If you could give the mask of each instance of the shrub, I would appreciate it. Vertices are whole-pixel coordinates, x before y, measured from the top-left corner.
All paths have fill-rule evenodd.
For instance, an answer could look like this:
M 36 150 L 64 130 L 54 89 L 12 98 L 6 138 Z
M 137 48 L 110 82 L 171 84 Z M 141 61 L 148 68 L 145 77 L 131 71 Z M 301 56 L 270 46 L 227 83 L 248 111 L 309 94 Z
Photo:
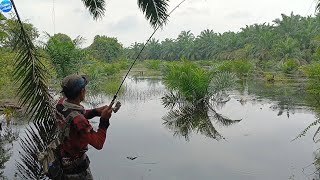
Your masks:
M 288 74 L 292 73 L 297 70 L 298 70 L 299 64 L 296 60 L 290 59 L 288 60 L 286 60 L 282 66 L 282 68 L 283 72 Z
M 159 60 L 145 60 L 145 61 L 147 68 L 155 70 L 158 70 L 159 71 L 161 67 L 161 61 Z

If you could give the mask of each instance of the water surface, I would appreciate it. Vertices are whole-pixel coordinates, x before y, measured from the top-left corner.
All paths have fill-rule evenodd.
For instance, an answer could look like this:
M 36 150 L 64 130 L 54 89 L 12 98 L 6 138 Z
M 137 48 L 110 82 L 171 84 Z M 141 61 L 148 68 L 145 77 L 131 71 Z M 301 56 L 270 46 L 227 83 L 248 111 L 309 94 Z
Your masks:
M 122 103 L 121 110 L 112 116 L 111 124 L 108 130 L 106 144 L 102 150 L 98 151 L 91 147 L 88 152 L 91 162 L 91 169 L 96 179 L 107 180 L 121 180 L 125 179 L 136 180 L 193 180 L 197 179 L 206 180 L 218 179 L 229 180 L 309 179 L 306 175 L 315 172 L 315 166 L 309 166 L 314 160 L 314 153 L 318 146 L 311 139 L 316 128 L 311 129 L 305 137 L 292 141 L 302 130 L 315 120 L 315 114 L 311 107 L 306 106 L 304 98 L 297 95 L 301 93 L 299 86 L 280 88 L 275 85 L 264 87 L 263 83 L 250 84 L 230 93 L 231 99 L 224 105 L 217 108 L 217 112 L 232 119 L 243 119 L 239 122 L 226 127 L 212 117 L 211 122 L 216 131 L 224 137 L 220 140 L 208 137 L 203 133 L 192 130 L 188 132 L 188 138 L 169 129 L 165 124 L 163 118 L 170 110 L 165 108 L 160 99 L 168 92 L 160 80 L 144 79 L 132 79 L 127 79 L 125 93 L 118 96 Z M 110 103 L 112 96 L 98 94 L 87 98 L 86 107 L 97 106 Z M 19 160 L 17 151 L 13 151 L 11 158 L 6 164 L 5 175 L 11 180 L 14 174 L 14 161 Z M 99 119 L 95 117 L 92 121 L 93 126 L 97 128 Z M 126 157 L 138 157 L 132 161 Z M 14 142 L 14 148 L 19 149 L 18 145 Z M 272 93 L 276 88 L 277 92 Z M 23 131 L 19 134 L 23 136 Z

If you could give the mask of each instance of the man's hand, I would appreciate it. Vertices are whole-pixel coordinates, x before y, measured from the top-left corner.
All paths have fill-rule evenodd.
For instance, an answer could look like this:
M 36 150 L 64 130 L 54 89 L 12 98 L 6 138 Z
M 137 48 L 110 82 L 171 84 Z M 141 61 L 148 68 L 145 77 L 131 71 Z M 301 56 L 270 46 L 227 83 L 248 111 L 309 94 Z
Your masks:
M 109 105 L 107 105 L 97 108 L 95 108 L 95 109 L 100 117 L 101 115 L 103 110 L 109 107 L 107 106 Z
M 97 108 L 95 108 L 95 109 L 100 117 L 101 115 L 103 110 L 109 107 L 107 106 L 109 105 L 107 105 Z M 118 101 L 117 100 L 115 107 L 113 109 L 114 114 L 115 113 L 120 109 L 121 105 L 122 104 Z M 111 105 L 112 106 L 114 103 Z
M 112 114 L 113 109 L 112 106 L 114 104 L 113 101 L 110 105 L 105 107 L 101 112 L 101 118 L 106 119 L 110 119 L 110 118 Z

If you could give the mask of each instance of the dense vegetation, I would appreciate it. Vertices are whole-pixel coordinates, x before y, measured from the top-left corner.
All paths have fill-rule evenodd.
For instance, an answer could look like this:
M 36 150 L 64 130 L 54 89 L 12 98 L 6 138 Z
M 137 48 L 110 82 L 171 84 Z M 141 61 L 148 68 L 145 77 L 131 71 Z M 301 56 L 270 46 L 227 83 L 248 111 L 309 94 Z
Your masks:
M 291 13 L 289 16 L 282 14 L 280 18 L 274 20 L 272 24 L 267 23 L 250 25 L 245 26 L 238 32 L 230 32 L 218 33 L 208 29 L 204 30 L 197 36 L 190 31 L 182 31 L 176 39 L 166 39 L 161 41 L 154 39 L 147 45 L 146 49 L 139 59 L 143 59 L 179 60 L 185 58 L 191 60 L 227 60 L 250 59 L 283 61 L 293 59 L 303 64 L 319 60 L 320 31 L 320 16 L 310 17 L 312 16 L 304 17 Z M 134 58 L 143 44 L 136 42 L 126 49 L 126 56 L 130 59 Z

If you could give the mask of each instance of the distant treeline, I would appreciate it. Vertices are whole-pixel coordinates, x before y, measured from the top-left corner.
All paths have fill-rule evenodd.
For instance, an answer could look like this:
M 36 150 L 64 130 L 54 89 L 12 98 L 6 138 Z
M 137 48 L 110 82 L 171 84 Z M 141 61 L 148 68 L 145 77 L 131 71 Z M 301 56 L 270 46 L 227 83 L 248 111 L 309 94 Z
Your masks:
M 308 63 L 313 60 L 317 61 L 320 60 L 320 54 L 319 50 L 320 42 L 320 16 L 310 17 L 312 16 L 304 17 L 292 14 L 289 16 L 282 14 L 282 19 L 275 19 L 272 24 L 267 23 L 250 25 L 242 28 L 240 32 L 232 32 L 218 33 L 208 29 L 201 32 L 197 37 L 190 31 L 182 31 L 176 39 L 166 39 L 163 41 L 152 39 L 140 57 L 141 60 L 149 59 L 172 60 L 186 59 L 193 60 L 225 60 L 246 59 L 269 60 L 281 60 L 294 59 L 304 63 Z M 129 47 L 125 49 L 125 54 L 128 59 L 134 59 L 144 44 L 136 42 Z

